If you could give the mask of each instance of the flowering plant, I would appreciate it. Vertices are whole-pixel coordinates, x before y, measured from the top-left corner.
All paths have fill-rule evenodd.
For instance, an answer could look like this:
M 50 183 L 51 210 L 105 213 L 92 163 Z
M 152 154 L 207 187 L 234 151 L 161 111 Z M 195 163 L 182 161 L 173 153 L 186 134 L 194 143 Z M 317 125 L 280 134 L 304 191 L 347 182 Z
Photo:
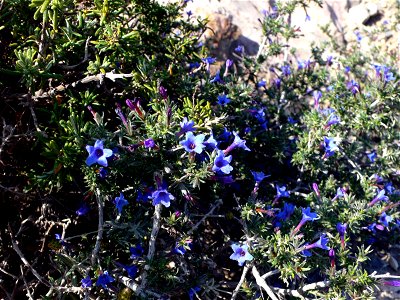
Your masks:
M 250 299 L 270 298 L 373 299 L 374 288 L 379 285 L 399 285 L 393 276 L 370 272 L 367 262 L 379 245 L 397 242 L 399 237 L 399 131 L 400 90 L 393 58 L 378 56 L 379 51 L 360 53 L 358 46 L 349 46 L 350 56 L 331 46 L 314 46 L 310 57 L 299 58 L 286 46 L 300 32 L 289 22 L 296 6 L 307 10 L 308 0 L 280 1 L 260 15 L 264 39 L 256 56 L 250 57 L 245 45 L 233 46 L 229 59 L 221 63 L 200 44 L 206 22 L 185 11 L 188 1 L 163 5 L 150 1 L 135 0 L 128 5 L 112 0 L 100 4 L 78 3 L 86 9 L 79 11 L 70 2 L 33 1 L 31 6 L 37 10 L 31 19 L 37 26 L 36 39 L 51 41 L 51 48 L 43 44 L 37 50 L 30 38 L 20 45 L 12 63 L 21 79 L 18 88 L 25 89 L 28 96 L 45 107 L 39 114 L 37 153 L 42 153 L 29 170 L 29 187 L 36 206 L 49 202 L 35 210 L 41 245 L 36 250 L 50 267 L 44 271 L 23 254 L 24 226 L 33 221 L 24 221 L 19 230 L 11 220 L 7 228 L 13 253 L 34 276 L 35 285 L 16 280 L 27 294 L 34 292 L 48 298 L 67 293 L 82 297 L 159 299 L 168 297 L 209 299 L 246 297 Z M 9 275 L 17 271 L 25 278 L 27 272 L 21 269 L 1 271 Z M 82 59 L 72 53 L 86 53 Z M 365 34 L 357 33 L 357 39 L 365 38 Z M 327 51 L 336 51 L 335 58 Z

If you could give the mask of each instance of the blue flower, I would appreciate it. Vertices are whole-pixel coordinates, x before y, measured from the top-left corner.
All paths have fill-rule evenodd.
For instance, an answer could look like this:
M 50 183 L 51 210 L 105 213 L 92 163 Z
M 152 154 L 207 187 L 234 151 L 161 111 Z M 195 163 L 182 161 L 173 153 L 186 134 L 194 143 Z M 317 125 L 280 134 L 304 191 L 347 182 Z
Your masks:
M 310 207 L 308 207 L 302 209 L 302 219 L 294 230 L 294 233 L 298 232 L 303 225 L 307 222 L 309 221 L 313 221 L 319 218 L 317 214 L 316 213 L 312 213 Z
M 209 83 L 219 83 L 223 84 L 225 82 L 221 79 L 220 75 L 220 71 L 219 69 L 216 73 L 215 77 L 209 81 L 211 82 Z
M 389 182 L 385 184 L 384 188 L 387 193 L 388 194 L 390 195 L 394 193 L 395 192 L 395 188 L 394 188 L 392 183 L 390 182 Z
M 377 203 L 377 202 L 382 201 L 388 201 L 389 199 L 385 194 L 385 189 L 381 189 L 383 190 L 380 190 L 375 198 L 368 203 L 368 207 L 370 207 Z
M 356 93 L 360 92 L 360 86 L 355 80 L 351 80 L 351 81 L 347 83 L 347 88 L 351 91 L 353 95 L 358 94 Z
M 325 152 L 324 157 L 329 157 L 335 154 L 336 153 L 334 152 L 339 150 L 338 146 L 335 143 L 335 138 L 332 138 L 324 137 L 324 144 Z
M 223 94 L 225 95 L 222 95 L 218 96 L 218 104 L 223 106 L 229 103 L 230 103 L 230 99 L 226 96 L 228 95 Z
M 92 282 L 90 277 L 88 274 L 86 277 L 81 280 L 81 287 L 83 288 L 87 288 L 92 286 Z
M 236 52 L 240 54 L 242 54 L 244 50 L 244 46 L 243 45 L 239 45 L 233 50 Z
M 181 254 L 179 255 L 183 255 L 187 252 L 186 251 L 191 249 L 192 247 L 192 240 L 187 240 L 183 241 L 183 245 L 182 242 L 176 244 L 176 247 L 171 251 L 174 253 Z
M 265 80 L 261 80 L 261 81 L 257 83 L 257 87 L 266 87 L 266 81 Z
M 276 188 L 277 194 L 275 197 L 276 198 L 286 197 L 290 197 L 288 190 L 287 192 L 287 187 L 285 185 L 279 186 L 281 185 L 276 184 Z
M 181 129 L 179 133 L 180 134 L 184 134 L 184 133 L 192 131 L 193 132 L 197 130 L 192 126 L 194 126 L 194 122 L 192 121 L 187 121 L 189 120 L 185 117 L 184 117 L 182 122 L 180 122 L 180 125 Z
M 277 89 L 280 89 L 281 85 L 281 79 L 280 78 L 276 78 L 274 81 L 274 84 Z
M 104 149 L 102 140 L 96 140 L 95 145 L 93 146 L 87 145 L 86 148 L 89 154 L 88 158 L 86 159 L 86 163 L 89 167 L 90 166 L 95 163 L 97 163 L 105 167 L 107 167 L 108 166 L 107 157 L 111 157 L 113 153 L 112 150 L 108 149 Z
M 243 149 L 247 151 L 251 151 L 246 145 L 246 141 L 241 139 L 237 133 L 235 132 L 233 132 L 234 138 L 235 136 L 234 140 L 230 146 L 224 151 L 225 153 L 226 154 L 233 150 L 234 149 L 238 147 Z
M 368 154 L 367 155 L 367 156 L 371 163 L 374 163 L 376 158 L 377 158 L 377 155 L 375 151 L 372 152 Z
M 265 178 L 270 177 L 270 175 L 266 175 L 262 172 L 259 172 L 251 171 L 252 174 L 254 179 L 257 182 L 255 183 L 259 183 Z
M 230 155 L 226 157 L 225 158 L 224 151 L 222 150 L 218 150 L 217 153 L 217 155 L 214 161 L 214 166 L 213 164 L 212 170 L 215 172 L 221 172 L 225 174 L 229 174 L 233 169 L 233 167 L 229 165 L 232 159 L 232 156 Z
M 277 221 L 275 225 L 276 227 L 280 227 L 281 223 L 281 221 L 284 221 L 290 218 L 290 217 L 293 213 L 295 209 L 295 207 L 293 204 L 285 202 L 284 205 L 283 209 L 277 214 L 276 215 L 276 221 Z
M 322 92 L 320 91 L 315 91 L 313 92 L 314 104 L 314 108 L 318 110 L 319 106 L 319 102 L 322 97 Z
M 205 138 L 205 134 L 200 134 L 196 136 L 191 132 L 187 132 L 186 135 L 185 140 L 180 142 L 180 143 L 184 148 L 187 152 L 192 153 L 190 152 L 195 152 L 199 154 L 202 152 L 204 147 L 203 142 Z
M 108 289 L 107 285 L 115 281 L 113 277 L 109 275 L 107 271 L 104 271 L 104 273 L 99 275 L 98 279 L 96 283 L 96 286 L 101 286 L 105 289 Z
M 318 247 L 319 248 L 326 250 L 330 250 L 330 246 L 329 248 L 327 245 L 329 241 L 329 240 L 326 236 L 326 234 L 322 234 L 317 242 L 304 246 L 304 249 L 307 250 Z
M 360 31 L 356 30 L 355 32 L 354 30 L 354 34 L 356 35 L 357 42 L 361 42 L 362 38 Z
M 290 65 L 283 65 L 281 68 L 282 74 L 287 77 L 288 76 L 291 74 L 291 70 Z
M 82 204 L 78 210 L 76 212 L 77 215 L 80 216 L 87 214 L 90 210 L 90 208 L 87 204 L 83 203 L 85 204 Z
M 120 193 L 120 197 L 116 197 L 114 201 L 114 203 L 120 215 L 122 212 L 123 207 L 129 204 L 129 203 L 124 197 L 123 193 Z
M 136 266 L 132 265 L 133 266 L 122 265 L 122 266 L 127 272 L 129 277 L 133 279 L 136 277 L 138 270 L 138 268 Z
M 335 197 L 330 201 L 333 201 L 337 199 L 337 198 L 341 198 L 344 197 L 344 196 L 346 192 L 347 191 L 343 188 L 339 187 L 338 189 L 337 187 L 337 191 Z
M 386 227 L 390 226 L 389 225 L 389 221 L 390 223 L 393 219 L 392 217 L 388 215 L 384 212 L 380 215 L 379 222 L 383 224 Z
M 189 299 L 192 300 L 194 299 L 194 295 L 201 290 L 201 288 L 197 286 L 196 286 L 192 288 L 191 288 L 188 293 L 189 295 Z
M 344 249 L 345 242 L 344 238 L 347 230 L 347 225 L 346 223 L 342 224 L 343 223 L 337 223 L 337 224 L 336 228 L 339 233 L 339 234 L 341 241 L 342 246 Z
M 232 244 L 231 247 L 234 252 L 230 257 L 230 259 L 235 260 L 237 260 L 239 266 L 243 266 L 243 265 L 247 259 L 249 261 L 253 260 L 253 256 L 248 252 L 248 246 L 244 244 L 244 245 L 241 246 L 237 244 Z
M 138 245 L 134 247 L 130 247 L 130 250 L 129 248 L 131 255 L 130 259 L 137 259 L 137 258 L 142 256 L 144 254 L 144 250 L 140 244 L 138 244 Z
M 153 205 L 163 204 L 165 207 L 169 207 L 170 205 L 170 200 L 174 200 L 175 198 L 174 196 L 167 191 L 167 189 L 161 188 L 160 188 L 155 191 L 152 194 L 149 198 L 153 200 Z
M 215 149 L 216 148 L 218 143 L 215 139 L 212 132 L 211 131 L 210 136 L 205 142 L 202 143 L 206 146 L 208 146 L 212 148 L 213 149 Z

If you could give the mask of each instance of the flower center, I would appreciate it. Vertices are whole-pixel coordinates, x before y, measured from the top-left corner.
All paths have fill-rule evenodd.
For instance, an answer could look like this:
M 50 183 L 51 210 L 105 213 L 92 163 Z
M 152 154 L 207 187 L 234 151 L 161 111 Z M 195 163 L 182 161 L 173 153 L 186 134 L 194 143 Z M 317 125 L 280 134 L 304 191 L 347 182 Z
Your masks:
M 193 143 L 192 142 L 189 146 L 190 149 L 195 149 L 196 147 L 197 146 Z
M 219 168 L 220 168 L 224 166 L 224 164 L 223 160 L 219 160 L 215 162 L 215 165 Z
M 246 252 L 243 250 L 240 251 L 240 256 L 245 256 Z
M 95 154 L 98 158 L 102 156 L 103 156 L 103 150 L 101 149 L 97 149 L 95 150 Z

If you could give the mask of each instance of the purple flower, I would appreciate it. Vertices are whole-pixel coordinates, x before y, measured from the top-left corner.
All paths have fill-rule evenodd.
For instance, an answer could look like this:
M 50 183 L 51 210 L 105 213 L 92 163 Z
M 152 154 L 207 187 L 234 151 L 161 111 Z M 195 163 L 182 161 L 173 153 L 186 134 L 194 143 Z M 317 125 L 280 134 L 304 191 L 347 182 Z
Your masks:
M 244 46 L 243 45 L 239 45 L 233 50 L 236 52 L 240 54 L 242 54 L 244 51 Z
M 329 248 L 327 245 L 329 241 L 329 240 L 326 236 L 326 234 L 322 234 L 317 242 L 304 246 L 303 250 L 304 249 L 307 250 L 318 247 L 319 248 L 326 250 L 330 250 L 330 246 Z
M 377 158 L 377 155 L 375 151 L 372 152 L 368 154 L 367 155 L 367 156 L 371 163 L 374 163 L 376 158 Z
M 234 252 L 230 257 L 230 259 L 235 260 L 237 260 L 239 266 L 243 266 L 243 265 L 247 259 L 249 261 L 253 260 L 253 256 L 248 252 L 248 246 L 244 244 L 241 246 L 237 244 L 232 244 L 231 247 Z
M 337 223 L 337 224 L 336 228 L 339 233 L 339 234 L 341 241 L 342 248 L 346 247 L 345 246 L 345 236 L 347 228 L 347 224 L 346 223 L 342 224 L 343 223 Z
M 196 136 L 191 132 L 187 132 L 186 134 L 186 138 L 185 140 L 180 142 L 180 143 L 184 148 L 186 151 L 190 153 L 195 152 L 199 154 L 202 152 L 204 147 L 203 142 L 205 138 L 205 134 L 200 134 Z
M 201 290 L 201 288 L 197 286 L 196 286 L 192 288 L 191 287 L 188 293 L 189 295 L 189 299 L 192 300 L 194 299 L 194 295 Z
M 188 121 L 188 120 L 185 116 L 180 124 L 181 129 L 178 134 L 178 135 L 183 134 L 187 132 L 193 131 L 192 132 L 196 131 L 196 129 L 192 126 L 194 126 L 194 122 L 192 121 Z
M 281 68 L 282 74 L 287 77 L 288 76 L 291 74 L 291 70 L 290 65 L 283 65 Z
M 229 174 L 233 169 L 233 167 L 229 165 L 232 159 L 232 156 L 230 155 L 226 157 L 223 150 L 218 150 L 217 153 L 217 155 L 214 161 L 214 166 L 213 164 L 212 170 L 215 172 L 221 172 L 225 174 Z
M 313 189 L 316 194 L 319 199 L 320 197 L 320 192 L 317 184 L 315 183 L 312 184 Z
M 400 281 L 398 280 L 395 280 L 391 281 L 383 281 L 383 284 L 386 285 L 391 286 L 400 287 Z
M 281 85 L 281 79 L 280 78 L 276 78 L 274 81 L 274 85 L 275 85 L 277 89 L 280 89 Z
M 333 248 L 332 247 L 329 251 L 329 254 L 328 255 L 330 259 L 331 267 L 332 268 L 336 267 L 335 266 L 335 252 Z
M 313 221 L 319 218 L 317 214 L 316 213 L 312 213 L 310 207 L 306 207 L 308 208 L 302 208 L 302 218 L 301 220 L 294 230 L 293 233 L 297 233 L 304 224 L 309 221 Z
M 225 71 L 223 75 L 223 77 L 224 77 L 228 76 L 229 72 L 229 68 L 233 65 L 233 60 L 229 59 L 227 59 L 225 65 Z
M 392 217 L 388 215 L 384 212 L 380 215 L 379 222 L 383 224 L 386 227 L 390 226 L 389 225 L 389 221 L 390 223 L 393 219 Z
M 232 143 L 224 152 L 226 154 L 227 154 L 234 149 L 238 147 L 243 149 L 247 151 L 251 151 L 246 145 L 246 141 L 241 139 L 237 133 L 235 132 L 233 132 L 234 137 L 235 137 L 233 142 Z
M 325 151 L 324 158 L 330 157 L 331 156 L 335 154 L 335 151 L 338 151 L 339 149 L 337 145 L 335 143 L 335 138 L 332 138 L 324 137 L 324 145 Z
M 99 275 L 98 279 L 96 283 L 96 286 L 101 286 L 105 289 L 108 289 L 107 285 L 115 281 L 113 277 L 109 275 L 107 271 L 104 271 L 104 273 Z
M 347 74 L 350 72 L 351 68 L 350 66 L 346 66 L 344 69 L 344 73 Z
M 154 191 L 150 197 L 148 198 L 153 200 L 153 205 L 163 204 L 165 207 L 169 207 L 170 205 L 170 200 L 174 200 L 175 198 L 174 196 L 167 191 L 167 189 L 161 188 L 160 188 L 155 191 Z
M 314 91 L 313 93 L 314 103 L 314 107 L 317 111 L 319 108 L 319 102 L 322 97 L 322 92 L 320 91 Z
M 385 194 L 385 190 L 383 189 L 379 191 L 377 195 L 372 201 L 368 203 L 368 207 L 370 207 L 377 203 L 377 202 L 382 201 L 388 201 L 389 199 Z
M 354 31 L 355 36 L 356 34 L 356 39 L 358 43 L 361 42 L 362 38 L 360 31 L 356 30 L 357 31 Z
M 89 167 L 90 166 L 95 163 L 97 163 L 101 165 L 102 166 L 106 167 L 108 166 L 107 157 L 111 157 L 113 153 L 112 150 L 108 149 L 104 149 L 102 140 L 96 140 L 95 145 L 93 146 L 88 145 L 87 144 L 86 149 L 89 154 L 88 158 L 86 159 L 86 163 Z
M 149 139 L 144 140 L 144 144 L 145 148 L 151 148 L 155 147 L 155 143 L 153 139 L 151 138 L 147 138 Z
M 166 89 L 162 86 L 160 86 L 159 89 L 159 93 L 164 100 L 166 100 L 168 98 L 167 89 Z
M 354 80 L 352 80 L 346 84 L 347 88 L 351 91 L 353 95 L 356 95 L 359 91 L 360 93 L 360 85 Z
M 131 255 L 130 259 L 137 259 L 137 258 L 142 256 L 144 254 L 144 250 L 140 244 L 138 244 L 138 245 L 134 247 L 130 247 L 130 250 L 129 248 Z
M 331 126 L 332 125 L 340 123 L 340 117 L 335 114 L 332 112 L 329 116 L 327 123 L 325 126 L 325 128 L 327 128 Z
M 120 197 L 116 197 L 114 201 L 114 203 L 120 215 L 122 212 L 123 207 L 129 204 L 129 202 L 125 199 L 123 194 L 121 193 L 120 192 Z
M 229 103 L 230 101 L 230 99 L 226 96 L 228 95 L 223 94 L 225 95 L 222 95 L 218 96 L 218 104 L 223 106 Z
M 83 288 L 87 288 L 92 286 L 92 282 L 90 277 L 88 274 L 86 277 L 81 280 L 81 287 Z
M 337 198 L 341 198 L 345 196 L 344 195 L 346 192 L 347 191 L 343 188 L 339 187 L 338 189 L 337 187 L 337 191 L 335 197 L 330 201 L 333 201 L 337 199 Z

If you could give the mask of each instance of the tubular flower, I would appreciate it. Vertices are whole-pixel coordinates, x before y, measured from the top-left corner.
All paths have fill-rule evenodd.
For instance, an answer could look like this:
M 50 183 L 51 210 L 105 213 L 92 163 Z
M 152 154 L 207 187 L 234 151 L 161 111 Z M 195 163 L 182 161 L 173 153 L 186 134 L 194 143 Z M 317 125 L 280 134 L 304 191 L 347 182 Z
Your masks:
M 339 233 L 340 238 L 342 247 L 343 249 L 345 246 L 345 236 L 347 228 L 347 224 L 346 223 L 342 224 L 343 223 L 337 223 L 337 224 L 336 228 Z
M 313 221 L 319 218 L 317 214 L 310 211 L 310 207 L 308 207 L 302 209 L 302 219 L 296 227 L 293 232 L 293 233 L 297 233 L 304 224 L 308 221 Z
M 248 252 L 248 247 L 247 245 L 243 245 L 241 246 L 238 244 L 232 244 L 231 247 L 234 252 L 230 257 L 230 259 L 235 260 L 237 260 L 239 266 L 243 266 L 246 260 L 250 261 L 253 260 L 253 256 Z
M 92 164 L 97 163 L 102 166 L 107 167 L 108 166 L 107 157 L 111 157 L 113 153 L 112 150 L 108 149 L 104 149 L 103 142 L 102 140 L 96 140 L 95 145 L 93 146 L 88 145 L 87 144 L 86 149 L 89 154 L 88 158 L 86 160 L 86 164 L 89 166 L 94 165 Z
M 203 142 L 205 138 L 204 134 L 200 134 L 196 136 L 195 136 L 191 131 L 186 133 L 186 138 L 185 140 L 180 142 L 180 143 L 184 148 L 187 152 L 192 153 L 190 152 L 195 152 L 199 154 L 202 152 L 205 145 L 203 145 Z
M 214 161 L 214 166 L 213 164 L 212 170 L 215 172 L 221 172 L 227 174 L 229 174 L 233 169 L 233 167 L 229 165 L 232 159 L 232 156 L 230 155 L 226 157 L 223 150 L 218 150 L 217 155 Z

